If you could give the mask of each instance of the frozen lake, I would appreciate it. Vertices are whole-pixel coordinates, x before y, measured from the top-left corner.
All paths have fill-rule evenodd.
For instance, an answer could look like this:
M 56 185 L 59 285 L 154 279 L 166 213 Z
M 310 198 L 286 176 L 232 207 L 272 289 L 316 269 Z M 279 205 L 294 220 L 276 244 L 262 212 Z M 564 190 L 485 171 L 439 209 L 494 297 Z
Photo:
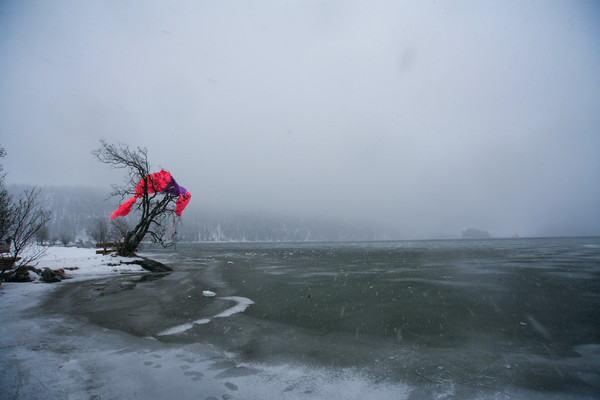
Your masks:
M 600 399 L 600 238 L 375 242 L 355 243 L 253 243 L 179 244 L 175 250 L 149 250 L 144 254 L 173 266 L 175 272 L 166 275 L 122 276 L 92 281 L 67 283 L 50 292 L 43 307 L 23 312 L 29 317 L 22 323 L 28 335 L 47 335 L 45 348 L 27 351 L 33 361 L 35 350 L 49 361 L 59 353 L 61 370 L 69 362 L 78 362 L 75 370 L 87 383 L 76 387 L 82 398 L 117 398 L 244 399 L 350 398 L 437 399 Z M 62 377 L 57 385 L 69 385 L 69 377 Z M 216 297 L 202 296 L 209 289 Z

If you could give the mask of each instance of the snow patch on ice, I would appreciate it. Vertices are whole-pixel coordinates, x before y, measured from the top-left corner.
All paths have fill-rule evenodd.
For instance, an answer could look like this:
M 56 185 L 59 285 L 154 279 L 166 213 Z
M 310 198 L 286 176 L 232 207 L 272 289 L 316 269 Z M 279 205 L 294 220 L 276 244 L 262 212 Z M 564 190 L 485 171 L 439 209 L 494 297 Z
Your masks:
M 215 315 L 211 318 L 221 318 L 228 317 L 237 313 L 240 313 L 246 310 L 251 305 L 255 303 L 250 299 L 243 297 L 231 296 L 233 297 L 225 297 L 219 298 L 224 300 L 233 301 L 237 303 L 235 306 L 229 308 L 222 312 Z M 192 322 L 179 325 L 162 331 L 157 334 L 157 336 L 165 336 L 183 333 L 184 332 L 192 328 L 196 325 L 206 324 L 210 322 L 210 318 L 203 318 Z
M 161 332 L 156 335 L 159 336 L 164 336 L 178 334 L 186 331 L 192 328 L 196 325 L 206 324 L 210 322 L 210 319 L 203 318 L 192 322 L 190 323 L 183 324 L 170 328 Z
M 234 306 L 214 316 L 216 318 L 228 317 L 234 314 L 242 312 L 246 310 L 246 309 L 255 302 L 247 298 L 234 296 L 232 297 L 223 297 L 222 299 L 236 302 L 238 303 Z

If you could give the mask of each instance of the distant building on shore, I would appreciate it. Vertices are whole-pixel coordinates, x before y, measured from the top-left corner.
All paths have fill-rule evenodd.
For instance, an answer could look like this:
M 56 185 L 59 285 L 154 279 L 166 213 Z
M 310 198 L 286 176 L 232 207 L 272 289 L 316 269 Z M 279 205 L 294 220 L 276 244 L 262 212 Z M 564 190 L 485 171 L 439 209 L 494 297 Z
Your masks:
M 490 233 L 489 232 L 473 228 L 469 228 L 463 231 L 462 232 L 462 238 L 465 239 L 487 239 L 492 237 Z

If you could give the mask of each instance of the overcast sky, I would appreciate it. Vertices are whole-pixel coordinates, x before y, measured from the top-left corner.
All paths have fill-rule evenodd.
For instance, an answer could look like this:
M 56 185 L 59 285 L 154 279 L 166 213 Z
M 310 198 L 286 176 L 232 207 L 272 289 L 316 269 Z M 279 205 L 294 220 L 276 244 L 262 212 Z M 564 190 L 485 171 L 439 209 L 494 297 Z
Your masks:
M 495 236 L 568 235 L 600 235 L 600 3 L 596 1 L 233 1 L 54 1 L 0 0 L 0 144 L 9 154 L 2 160 L 9 183 L 110 185 L 119 181 L 119 174 L 98 163 L 90 154 L 100 139 L 148 148 L 153 167 L 168 169 L 192 194 L 194 207 L 222 206 L 242 210 L 259 209 L 385 222 L 397 227 L 404 237 L 456 236 L 468 226 L 488 230 Z

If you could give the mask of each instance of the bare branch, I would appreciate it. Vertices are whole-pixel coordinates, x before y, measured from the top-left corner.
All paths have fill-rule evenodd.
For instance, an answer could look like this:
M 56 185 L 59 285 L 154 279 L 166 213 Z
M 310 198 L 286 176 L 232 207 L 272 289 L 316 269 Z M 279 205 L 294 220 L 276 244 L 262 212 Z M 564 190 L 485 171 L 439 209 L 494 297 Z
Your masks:
M 89 228 L 89 233 L 92 238 L 98 243 L 105 243 L 108 241 L 109 233 L 109 225 L 106 218 L 97 217 L 93 222 Z
M 12 216 L 11 225 L 8 234 L 10 241 L 12 262 L 5 266 L 1 274 L 4 274 L 6 270 L 12 268 L 21 256 L 18 266 L 26 265 L 35 261 L 41 257 L 46 249 L 40 246 L 35 246 L 35 238 L 46 225 L 50 219 L 51 213 L 48 211 L 42 210 L 38 207 L 37 200 L 40 190 L 38 189 L 26 190 L 12 206 Z

